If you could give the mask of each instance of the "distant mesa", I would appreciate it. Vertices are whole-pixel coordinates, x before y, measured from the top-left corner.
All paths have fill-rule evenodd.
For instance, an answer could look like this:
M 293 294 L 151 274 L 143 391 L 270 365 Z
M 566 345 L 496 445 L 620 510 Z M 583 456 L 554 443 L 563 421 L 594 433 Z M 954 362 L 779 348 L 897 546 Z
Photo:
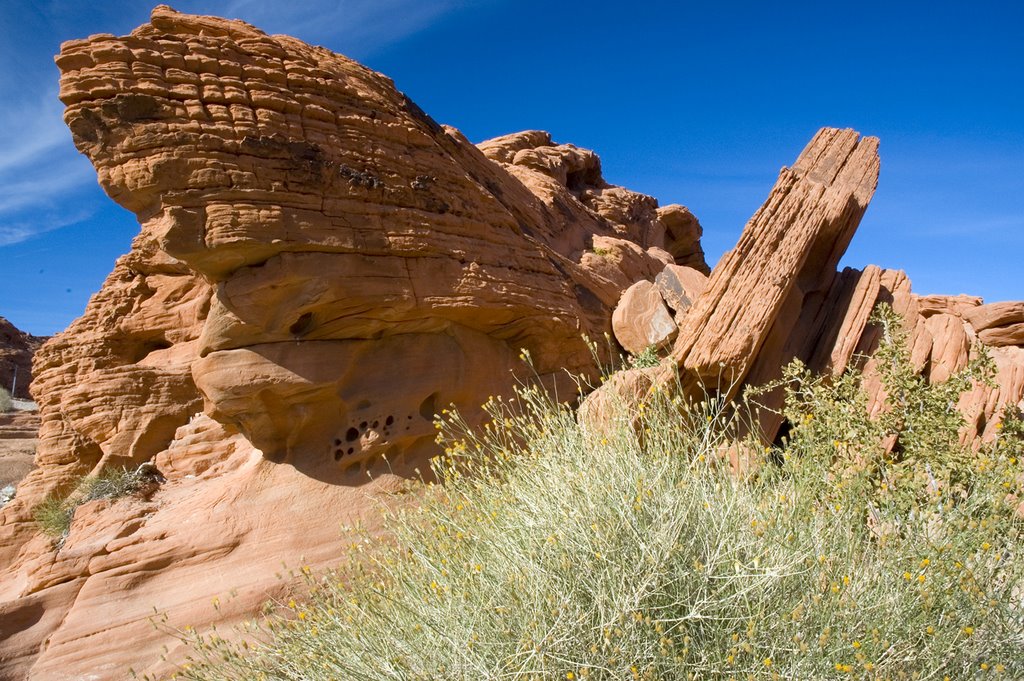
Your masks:
M 660 345 L 673 361 L 642 375 L 650 382 L 666 371 L 690 384 L 727 371 L 737 387 L 772 379 L 787 360 L 798 356 L 819 371 L 840 372 L 878 341 L 866 318 L 879 300 L 893 304 L 912 333 L 916 366 L 932 381 L 949 377 L 981 342 L 990 345 L 999 371 L 996 387 L 980 386 L 962 404 L 972 423 L 966 439 L 990 437 L 1003 409 L 1024 396 L 1020 303 L 986 307 L 976 298 L 914 295 L 903 272 L 876 268 L 835 271 L 878 182 L 878 141 L 849 130 L 822 129 L 778 182 L 733 249 L 712 272 L 704 261 L 700 223 L 690 211 L 606 182 L 597 154 L 534 130 L 472 144 L 458 131 L 435 122 L 385 77 L 340 55 L 286 36 L 270 36 L 243 22 L 181 14 L 161 5 L 129 36 L 100 35 L 64 43 L 57 58 L 65 121 L 109 197 L 136 214 L 141 231 L 80 318 L 36 352 L 32 392 L 41 407 L 37 465 L 0 513 L 0 679 L 124 678 L 126 670 L 165 677 L 185 653 L 167 630 L 215 622 L 225 632 L 288 587 L 274 576 L 282 563 L 330 566 L 350 541 L 339 528 L 361 522 L 372 531 L 380 520 L 374 502 L 394 496 L 437 452 L 433 416 L 452 403 L 476 426 L 489 395 L 508 395 L 517 381 L 537 380 L 562 399 L 577 397 L 570 373 L 596 377 L 598 361 Z M 36 530 L 31 510 L 49 494 L 67 492 L 83 474 L 150 463 L 164 480 L 150 495 L 81 505 L 60 550 Z M 155 630 L 148 621 L 154 607 L 168 615 L 167 629 Z M 584 339 L 607 335 L 596 361 Z M 768 419 L 762 425 L 769 439 L 784 425 Z

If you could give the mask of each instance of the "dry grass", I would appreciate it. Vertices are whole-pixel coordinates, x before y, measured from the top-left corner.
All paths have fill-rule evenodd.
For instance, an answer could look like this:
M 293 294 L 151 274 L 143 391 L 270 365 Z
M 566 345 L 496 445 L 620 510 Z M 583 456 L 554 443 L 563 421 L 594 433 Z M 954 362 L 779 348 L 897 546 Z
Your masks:
M 194 680 L 463 679 L 965 679 L 987 674 L 1024 679 L 1022 524 L 1008 495 L 1020 495 L 1024 426 L 1011 418 L 999 439 L 974 456 L 970 480 L 943 481 L 902 472 L 956 470 L 968 452 L 929 451 L 903 430 L 904 448 L 917 458 L 908 463 L 884 454 L 873 440 L 851 441 L 858 399 L 838 399 L 856 383 L 827 385 L 792 369 L 789 410 L 801 414 L 787 449 L 768 451 L 757 474 L 738 479 L 715 462 L 733 423 L 722 403 L 683 404 L 670 393 L 656 392 L 632 411 L 623 406 L 616 429 L 598 436 L 580 427 L 571 411 L 529 388 L 512 401 L 491 401 L 492 421 L 483 432 L 466 432 L 456 414 L 439 424 L 448 455 L 435 463 L 443 485 L 427 487 L 421 507 L 390 516 L 395 545 L 375 543 L 369 536 L 354 545 L 347 576 L 309 576 L 313 594 L 252 625 L 243 644 L 227 643 L 216 635 L 191 636 L 196 658 L 179 675 Z M 956 421 L 941 404 L 933 415 L 914 424 L 955 431 L 927 434 L 928 442 L 954 447 Z M 923 383 L 906 393 L 906 404 L 939 404 Z M 898 472 L 899 495 L 881 489 Z M 906 375 L 898 361 L 891 379 Z

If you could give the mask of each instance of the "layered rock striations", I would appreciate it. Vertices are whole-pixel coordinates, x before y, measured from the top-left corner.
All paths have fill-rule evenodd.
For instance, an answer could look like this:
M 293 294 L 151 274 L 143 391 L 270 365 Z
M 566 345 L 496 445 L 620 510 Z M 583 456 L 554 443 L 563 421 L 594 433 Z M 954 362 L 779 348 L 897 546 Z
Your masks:
M 453 402 L 473 422 L 488 395 L 506 393 L 530 371 L 562 394 L 575 394 L 565 371 L 592 373 L 596 367 L 584 339 L 610 332 L 612 310 L 623 290 L 639 279 L 652 279 L 669 263 L 705 269 L 697 220 L 682 206 L 659 208 L 654 199 L 606 183 L 594 152 L 553 142 L 547 133 L 525 132 L 473 146 L 458 131 L 438 125 L 382 76 L 344 57 L 285 36 L 269 36 L 242 22 L 184 15 L 159 6 L 148 23 L 127 36 L 101 35 L 64 44 L 57 58 L 65 120 L 110 197 L 137 215 L 142 231 L 77 322 L 38 352 L 34 389 L 42 414 L 37 465 L 0 518 L 0 679 L 123 678 L 126 671 L 162 673 L 161 650 L 175 639 L 149 624 L 154 608 L 169 615 L 168 628 L 237 622 L 287 586 L 275 577 L 282 563 L 321 565 L 337 560 L 346 542 L 345 525 L 369 525 L 435 451 L 433 415 Z M 69 534 L 59 549 L 32 522 L 32 508 L 49 495 L 65 495 L 84 474 L 153 461 L 167 481 L 149 496 L 89 503 L 76 510 Z M 527 349 L 533 370 L 517 359 Z
M 10 411 L 2 411 L 9 406 L 6 402 L 0 406 L 0 506 L 4 505 L 13 486 L 20 482 L 33 467 L 39 421 L 38 415 L 31 404 L 19 401 L 11 404 Z M 30 396 L 28 389 L 32 379 L 32 359 L 35 352 L 46 339 L 22 332 L 7 320 L 0 316 L 0 388 L 18 400 L 24 400 Z
M 528 349 L 542 377 L 587 370 L 592 362 L 580 336 L 598 336 L 607 329 L 609 310 L 627 284 L 674 261 L 667 245 L 693 259 L 700 247 L 677 245 L 659 217 L 655 200 L 605 183 L 595 153 L 555 143 L 543 132 L 520 133 L 473 147 L 458 132 L 438 125 L 398 91 L 388 79 L 338 55 L 287 37 L 270 37 L 242 23 L 189 18 L 158 7 L 151 23 L 125 38 L 103 37 L 65 44 L 57 62 L 62 71 L 61 96 L 76 144 L 95 164 L 101 183 L 113 198 L 134 212 L 159 250 L 213 286 L 192 372 L 214 418 L 236 426 L 269 457 L 290 458 L 306 469 L 348 461 L 360 461 L 390 451 L 392 460 L 432 450 L 431 418 L 437 405 L 473 402 L 504 384 L 520 347 Z M 368 392 L 395 396 L 364 406 Z M 613 256 L 595 260 L 599 248 Z
M 835 268 L 854 233 L 876 187 L 879 168 L 878 139 L 861 137 L 854 131 L 825 128 L 816 135 L 791 168 L 784 168 L 768 199 L 748 223 L 735 247 L 726 254 L 711 274 L 706 288 L 680 321 L 680 332 L 671 356 L 689 380 L 709 385 L 723 378 L 736 387 L 742 384 L 758 359 L 765 357 L 770 366 L 780 366 L 777 360 L 787 342 L 806 340 L 810 333 L 797 325 L 803 309 L 829 289 Z
M 235 21 L 185 15 L 158 6 L 149 22 L 127 36 L 102 35 L 63 44 L 58 60 L 66 122 L 110 197 L 139 216 L 141 232 L 77 322 L 38 351 L 33 391 L 42 409 L 37 466 L 0 513 L 0 679 L 124 679 L 128 671 L 164 676 L 183 655 L 172 631 L 217 622 L 223 632 L 290 588 L 277 572 L 338 562 L 355 523 L 374 530 L 381 508 L 413 502 L 406 488 L 435 452 L 433 415 L 452 403 L 474 424 L 487 397 L 533 375 L 561 396 L 576 396 L 568 375 L 596 371 L 585 338 L 613 332 L 630 353 L 671 346 L 671 366 L 618 375 L 609 385 L 634 398 L 668 376 L 731 393 L 775 378 L 788 360 L 800 357 L 814 370 L 836 374 L 852 366 L 870 377 L 877 332 L 867 321 L 877 302 L 888 302 L 906 319 L 916 367 L 932 381 L 944 380 L 985 343 L 999 368 L 995 385 L 978 385 L 961 404 L 971 421 L 964 441 L 990 436 L 1003 410 L 1024 398 L 1021 303 L 984 304 L 974 297 L 915 296 L 903 271 L 836 269 L 878 182 L 877 140 L 846 130 L 820 130 L 747 225 L 736 247 L 710 272 L 700 245 L 701 225 L 689 211 L 607 183 L 596 154 L 531 130 L 472 145 L 458 131 L 436 124 L 386 78 L 339 55 Z M 37 530 L 31 510 L 50 494 L 66 494 L 82 475 L 152 463 L 165 480 L 142 496 L 89 502 L 76 509 L 69 533 L 60 546 Z M 769 440 L 783 424 L 767 415 L 762 429 Z M 167 615 L 159 628 L 150 623 L 154 611 Z M 533 361 L 530 370 L 517 358 L 523 349 Z

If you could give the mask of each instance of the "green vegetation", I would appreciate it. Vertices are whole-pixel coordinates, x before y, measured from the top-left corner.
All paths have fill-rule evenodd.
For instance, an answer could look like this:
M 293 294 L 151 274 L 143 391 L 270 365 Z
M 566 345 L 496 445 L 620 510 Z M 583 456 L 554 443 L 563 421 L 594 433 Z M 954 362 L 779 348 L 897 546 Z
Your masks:
M 640 354 L 628 356 L 628 364 L 630 368 L 638 369 L 655 367 L 659 365 L 661 361 L 657 350 L 654 345 L 646 347 Z
M 59 495 L 48 495 L 33 511 L 33 517 L 42 532 L 54 539 L 61 546 L 68 535 L 75 510 L 78 504 L 70 503 L 69 499 L 63 498 Z
M 362 535 L 340 573 L 310 578 L 310 593 L 253 625 L 244 643 L 227 643 L 215 633 L 191 637 L 196 657 L 179 675 L 195 680 L 292 679 L 927 679 L 1024 676 L 1022 521 L 1015 511 L 1021 490 L 1024 427 L 1018 415 L 1008 414 L 999 437 L 974 454 L 959 444 L 955 394 L 988 371 L 984 356 L 946 385 L 929 386 L 913 376 L 902 336 L 889 313 L 879 316 L 886 336 L 877 361 L 889 398 L 889 410 L 874 422 L 867 415 L 867 398 L 853 374 L 830 383 L 810 376 L 797 364 L 786 369 L 786 414 L 792 426 L 784 449 L 744 443 L 763 457 L 748 475 L 731 474 L 721 455 L 740 418 L 717 398 L 686 405 L 672 391 L 656 392 L 598 431 L 579 426 L 573 413 L 532 388 L 486 405 L 494 420 L 481 432 L 469 432 L 455 414 L 439 425 L 447 454 L 435 463 L 442 485 L 424 485 L 422 505 L 389 512 L 393 543 Z
M 68 495 L 50 495 L 33 510 L 34 519 L 41 530 L 54 539 L 58 547 L 62 546 L 68 535 L 76 509 L 84 503 L 99 499 L 116 499 L 136 493 L 153 482 L 153 476 L 144 468 L 133 470 L 123 468 L 106 471 L 96 476 L 88 476 L 81 479 Z
M 0 414 L 11 410 L 12 406 L 12 399 L 10 393 L 4 388 L 0 386 Z

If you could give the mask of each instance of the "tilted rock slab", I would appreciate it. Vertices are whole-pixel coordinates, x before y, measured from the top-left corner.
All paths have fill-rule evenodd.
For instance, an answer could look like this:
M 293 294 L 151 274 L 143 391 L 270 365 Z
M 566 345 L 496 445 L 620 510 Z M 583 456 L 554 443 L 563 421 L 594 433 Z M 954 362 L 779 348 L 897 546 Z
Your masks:
M 812 139 L 791 168 L 783 168 L 768 199 L 747 224 L 736 246 L 724 256 L 711 274 L 706 289 L 681 320 L 679 335 L 671 356 L 691 382 L 699 382 L 717 389 L 722 376 L 736 389 L 742 384 L 780 316 L 796 317 L 806 292 L 821 289 L 823 275 L 833 272 L 848 245 L 877 185 L 879 166 L 877 138 L 862 138 L 855 131 L 824 128 Z
M 225 630 L 289 587 L 275 576 L 283 562 L 294 568 L 335 563 L 351 539 L 342 528 L 359 522 L 373 529 L 381 505 L 403 502 L 404 483 L 437 452 L 432 419 L 452 402 L 475 423 L 489 394 L 505 393 L 528 371 L 517 356 L 526 348 L 542 381 L 570 397 L 576 390 L 563 373 L 595 371 L 584 336 L 601 337 L 623 289 L 675 262 L 705 269 L 696 219 L 682 207 L 659 208 L 654 199 L 605 183 L 597 155 L 532 130 L 473 146 L 458 131 L 438 125 L 382 76 L 344 57 L 285 36 L 269 36 L 242 22 L 184 15 L 158 6 L 150 22 L 127 36 L 100 35 L 64 44 L 57 58 L 66 122 L 109 196 L 138 216 L 142 231 L 78 321 L 39 351 L 33 390 L 42 410 L 38 465 L 0 516 L 0 679 L 124 679 L 127 672 L 166 674 L 161 647 L 167 644 L 171 662 L 182 660 L 175 637 L 150 625 L 154 608 L 167 615 L 167 629 L 218 622 Z M 77 510 L 67 541 L 58 552 L 32 523 L 31 509 L 50 493 L 66 493 L 82 474 L 153 461 L 168 479 L 151 497 L 88 503 Z
M 801 359 L 813 373 L 838 375 L 851 368 L 862 372 L 874 412 L 883 408 L 885 398 L 871 354 L 879 347 L 879 330 L 868 323 L 873 308 L 885 302 L 904 318 L 914 367 L 930 381 L 942 381 L 964 368 L 985 344 L 996 365 L 995 387 L 980 384 L 962 397 L 959 407 L 969 421 L 962 438 L 975 444 L 995 434 L 995 427 L 1006 408 L 1024 408 L 1024 302 L 983 304 L 980 298 L 968 296 L 915 296 L 905 272 L 871 267 L 835 271 L 876 187 L 879 167 L 878 141 L 851 130 L 822 129 L 815 135 L 791 169 L 784 168 L 766 202 L 749 221 L 736 247 L 715 267 L 704 291 L 679 320 L 679 334 L 672 353 L 673 369 L 661 371 L 659 381 L 671 380 L 678 369 L 684 389 L 697 395 L 702 389 L 734 396 L 745 386 L 763 385 L 780 377 L 782 368 L 793 359 Z M 771 442 L 784 424 L 781 416 L 772 412 L 783 404 L 783 392 L 779 389 L 758 399 L 768 409 L 761 411 L 761 434 Z M 628 397 L 625 377 L 614 392 Z

